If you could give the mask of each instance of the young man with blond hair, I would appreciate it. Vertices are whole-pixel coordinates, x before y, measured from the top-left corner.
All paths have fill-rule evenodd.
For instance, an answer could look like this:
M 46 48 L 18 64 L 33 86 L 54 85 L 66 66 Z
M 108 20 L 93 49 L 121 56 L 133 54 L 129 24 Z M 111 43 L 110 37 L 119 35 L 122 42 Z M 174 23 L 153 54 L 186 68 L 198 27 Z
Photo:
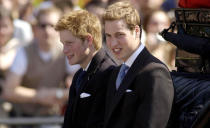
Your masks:
M 104 117 L 106 85 L 107 79 L 109 75 L 109 70 L 111 67 L 111 65 L 115 65 L 115 62 L 110 58 L 106 52 L 102 47 L 102 38 L 101 25 L 99 19 L 95 16 L 91 14 L 84 10 L 80 10 L 76 11 L 73 11 L 63 16 L 58 22 L 55 28 L 60 33 L 60 39 L 64 46 L 63 51 L 67 57 L 70 65 L 78 64 L 82 67 L 74 76 L 72 84 L 70 88 L 69 99 L 67 108 L 64 119 L 64 123 L 63 128 L 98 128 L 103 127 L 103 121 Z
M 171 110 L 173 99 L 174 94 L 174 90 L 170 74 L 166 66 L 160 61 L 156 58 L 151 55 L 146 48 L 141 42 L 141 33 L 142 29 L 140 25 L 140 18 L 138 12 L 133 8 L 129 2 L 123 1 L 125 2 L 118 2 L 111 5 L 107 8 L 105 13 L 103 17 L 105 27 L 106 42 L 109 48 L 117 59 L 123 61 L 123 64 L 114 70 L 108 85 L 106 101 L 105 123 L 105 128 L 162 128 L 166 127 L 169 117 Z

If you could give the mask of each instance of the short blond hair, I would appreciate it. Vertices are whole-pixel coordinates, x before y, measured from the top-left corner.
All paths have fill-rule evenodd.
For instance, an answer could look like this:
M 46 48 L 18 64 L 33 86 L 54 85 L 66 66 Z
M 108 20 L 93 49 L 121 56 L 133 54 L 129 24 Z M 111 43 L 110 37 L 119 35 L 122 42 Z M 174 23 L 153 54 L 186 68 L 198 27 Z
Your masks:
M 68 13 L 61 18 L 56 25 L 55 28 L 58 31 L 65 30 L 69 30 L 74 36 L 78 37 L 83 40 L 85 39 L 88 34 L 91 34 L 93 38 L 93 43 L 96 50 L 100 49 L 102 46 L 102 38 L 101 25 L 100 21 L 97 17 L 85 10 L 76 10 L 78 11 L 73 11 L 69 13 Z
M 136 25 L 140 26 L 140 17 L 137 10 L 132 6 L 130 2 L 126 1 L 119 1 L 121 2 L 117 2 L 113 4 L 109 5 L 105 12 L 103 16 L 103 21 L 105 22 L 106 20 L 110 21 L 124 19 L 126 23 L 127 24 L 129 29 L 132 30 L 134 29 Z

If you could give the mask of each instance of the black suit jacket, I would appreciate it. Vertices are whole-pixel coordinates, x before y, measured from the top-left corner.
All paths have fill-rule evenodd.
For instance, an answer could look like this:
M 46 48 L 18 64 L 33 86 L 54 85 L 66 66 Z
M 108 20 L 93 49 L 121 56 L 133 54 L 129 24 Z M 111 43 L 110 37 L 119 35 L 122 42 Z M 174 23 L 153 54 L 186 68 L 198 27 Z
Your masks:
M 120 67 L 116 68 L 113 72 L 113 75 L 110 80 L 109 85 L 107 92 L 106 106 L 105 121 L 105 128 L 162 128 L 166 127 L 169 117 L 172 105 L 174 93 L 174 90 L 170 74 L 166 66 L 148 52 L 146 48 L 145 47 L 141 53 L 138 56 L 128 71 L 121 84 L 118 90 L 116 92 L 116 80 Z
M 115 65 L 115 63 L 108 55 L 105 51 L 106 50 L 101 49 L 94 57 L 91 62 L 88 69 L 87 73 L 84 77 L 80 86 L 79 90 L 77 94 L 75 89 L 76 81 L 80 72 L 83 70 L 81 68 L 75 75 L 73 79 L 72 84 L 70 88 L 69 99 L 67 109 L 65 113 L 63 128 L 99 128 L 103 127 L 105 106 L 105 101 L 107 84 L 107 79 L 112 68 L 112 65 Z M 90 96 L 85 97 L 81 96 L 84 94 L 88 94 Z

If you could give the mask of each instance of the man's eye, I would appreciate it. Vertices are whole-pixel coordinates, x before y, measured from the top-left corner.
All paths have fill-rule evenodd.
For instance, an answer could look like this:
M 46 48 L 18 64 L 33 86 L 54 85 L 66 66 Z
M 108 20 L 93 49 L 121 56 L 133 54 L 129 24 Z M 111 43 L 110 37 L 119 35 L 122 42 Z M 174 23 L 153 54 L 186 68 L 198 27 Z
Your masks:
M 118 36 L 116 37 L 120 37 L 125 35 L 124 34 L 120 33 L 116 35 Z
M 105 37 L 107 38 L 111 36 L 106 34 Z
M 68 45 L 72 45 L 72 42 L 67 42 L 64 44 Z

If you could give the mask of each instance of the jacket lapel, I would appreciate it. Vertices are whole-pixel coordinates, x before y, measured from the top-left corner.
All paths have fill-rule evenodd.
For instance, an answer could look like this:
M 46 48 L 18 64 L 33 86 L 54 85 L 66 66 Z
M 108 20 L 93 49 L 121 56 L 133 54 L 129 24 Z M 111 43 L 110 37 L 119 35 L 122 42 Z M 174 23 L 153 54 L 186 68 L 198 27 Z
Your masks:
M 140 70 L 145 66 L 146 58 L 147 60 L 149 55 L 150 55 L 146 48 L 143 49 L 143 50 L 138 56 L 128 71 L 123 80 L 119 88 L 116 92 L 112 99 L 112 101 L 109 108 L 107 115 L 106 121 L 108 121 L 111 115 L 118 104 L 123 95 L 126 90 L 131 84 L 132 82 L 135 78 L 138 72 L 142 71 Z M 112 84 L 113 82 L 115 87 L 116 85 L 115 86 L 116 81 L 116 77 L 118 76 L 115 76 L 115 80 L 113 77 L 112 82 Z M 117 73 L 118 75 L 119 70 L 119 68 Z M 110 91 L 109 89 L 108 91 Z M 110 93 L 109 95 L 111 95 Z
M 80 95 L 84 90 L 86 86 L 88 86 L 87 84 L 88 82 L 91 78 L 98 70 L 100 68 L 101 64 L 103 61 L 105 54 L 105 52 L 102 48 L 93 58 L 88 69 L 86 74 L 85 75 L 83 79 L 83 81 L 82 81 L 77 94 L 76 95 L 73 105 L 73 110 L 72 115 L 73 119 L 72 117 L 73 121 L 74 121 L 77 107 L 79 99 L 80 99 Z
M 99 69 L 100 68 L 105 56 L 105 52 L 102 48 L 93 58 L 87 71 L 87 73 L 84 78 L 84 79 L 81 84 L 81 86 L 79 90 L 79 94 L 84 90 L 84 86 L 85 88 L 87 84 L 88 87 L 87 83 L 94 75 Z
M 77 104 L 80 94 L 78 90 L 78 93 L 76 93 L 76 89 L 75 89 L 77 78 L 78 80 L 78 75 L 77 76 L 76 78 L 75 76 L 75 81 L 73 86 L 72 84 L 74 91 L 74 97 L 70 99 L 74 100 L 69 102 L 73 102 L 71 104 L 72 107 L 70 108 L 73 109 L 71 115 L 72 113 L 71 117 L 72 115 L 72 122 L 74 122 L 75 117 L 74 119 L 76 112 L 76 110 L 77 106 L 76 108 Z M 77 73 L 77 75 L 78 73 L 79 75 L 82 70 L 82 67 Z
M 106 96 L 106 110 L 107 108 L 106 112 L 107 112 L 111 109 L 113 100 L 112 99 L 114 98 L 116 91 L 116 86 L 115 82 L 116 84 L 116 79 L 119 71 L 120 69 L 120 65 L 119 67 L 115 68 L 112 73 L 112 74 L 108 83 L 108 87 L 107 92 L 108 92 Z M 107 116 L 107 113 L 104 115 Z

